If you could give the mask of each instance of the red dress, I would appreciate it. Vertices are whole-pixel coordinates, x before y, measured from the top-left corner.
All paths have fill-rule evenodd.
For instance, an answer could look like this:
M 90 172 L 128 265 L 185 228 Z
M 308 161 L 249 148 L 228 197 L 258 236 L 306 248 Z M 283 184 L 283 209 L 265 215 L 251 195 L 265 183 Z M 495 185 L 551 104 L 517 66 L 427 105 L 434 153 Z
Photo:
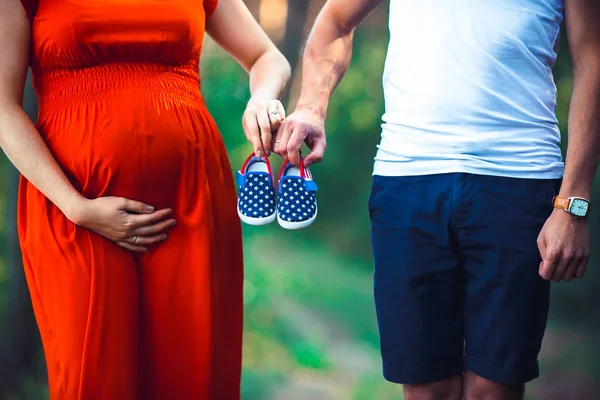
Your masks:
M 73 224 L 25 178 L 20 185 L 19 230 L 27 279 L 45 351 L 52 400 L 235 400 L 240 398 L 243 264 L 240 222 L 237 217 L 235 187 L 224 143 L 200 95 L 199 63 L 206 19 L 216 7 L 216 0 L 21 0 L 32 22 L 32 71 L 39 102 L 38 130 L 73 185 L 87 197 L 120 196 L 148 203 L 158 208 L 172 207 L 177 223 L 166 241 L 151 248 L 147 254 L 133 253 L 84 228 Z

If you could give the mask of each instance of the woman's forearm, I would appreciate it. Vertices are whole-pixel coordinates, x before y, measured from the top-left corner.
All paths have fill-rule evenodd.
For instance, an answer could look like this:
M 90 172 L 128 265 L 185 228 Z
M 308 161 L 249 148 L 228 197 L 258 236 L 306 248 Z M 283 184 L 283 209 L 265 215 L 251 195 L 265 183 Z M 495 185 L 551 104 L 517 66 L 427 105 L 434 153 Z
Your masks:
M 260 56 L 252 66 L 250 70 L 250 85 L 251 97 L 249 104 L 268 101 L 276 99 L 281 99 L 288 85 L 291 75 L 291 69 L 289 63 L 281 53 L 277 51 L 269 51 Z
M 75 189 L 59 166 L 29 118 L 20 106 L 16 104 L 3 104 L 0 108 L 0 146 L 9 159 L 22 175 L 36 187 L 70 219 L 76 221 L 79 207 L 85 198 Z

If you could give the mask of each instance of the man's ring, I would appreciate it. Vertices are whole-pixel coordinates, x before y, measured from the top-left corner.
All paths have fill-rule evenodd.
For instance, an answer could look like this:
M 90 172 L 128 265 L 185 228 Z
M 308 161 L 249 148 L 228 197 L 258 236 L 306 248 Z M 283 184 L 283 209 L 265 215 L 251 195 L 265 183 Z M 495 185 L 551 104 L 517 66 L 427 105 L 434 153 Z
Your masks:
M 138 239 L 138 236 L 134 236 L 133 239 L 133 244 L 136 244 Z
M 279 113 L 279 111 L 277 110 L 273 110 L 271 111 L 270 111 L 269 115 L 278 115 Z
M 280 140 L 276 140 L 275 143 L 279 143 L 282 141 Z

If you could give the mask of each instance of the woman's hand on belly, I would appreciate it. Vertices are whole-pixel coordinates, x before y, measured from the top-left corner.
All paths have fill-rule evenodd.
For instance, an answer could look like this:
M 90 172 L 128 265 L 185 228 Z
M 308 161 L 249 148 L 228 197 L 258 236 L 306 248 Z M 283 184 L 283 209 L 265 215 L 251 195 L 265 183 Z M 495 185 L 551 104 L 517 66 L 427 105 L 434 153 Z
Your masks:
M 173 218 L 167 218 L 173 213 L 171 209 L 154 210 L 153 206 L 125 198 L 108 196 L 90 200 L 86 199 L 79 206 L 70 219 L 76 224 L 86 228 L 106 238 L 131 251 L 144 252 L 148 250 L 147 246 L 161 242 L 167 238 L 166 231 L 177 223 Z

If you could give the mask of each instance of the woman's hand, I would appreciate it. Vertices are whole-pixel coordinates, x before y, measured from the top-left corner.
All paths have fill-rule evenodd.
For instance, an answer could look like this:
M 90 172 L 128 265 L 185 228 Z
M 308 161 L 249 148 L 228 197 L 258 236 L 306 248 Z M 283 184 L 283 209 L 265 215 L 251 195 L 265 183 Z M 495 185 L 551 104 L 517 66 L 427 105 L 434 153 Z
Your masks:
M 279 100 L 271 100 L 249 105 L 244 114 L 242 120 L 242 124 L 247 140 L 253 145 L 254 154 L 258 157 L 262 157 L 263 155 L 270 156 L 272 151 L 271 144 L 273 134 L 276 133 L 283 120 L 285 119 L 285 110 L 282 104 Z
M 291 68 L 289 63 L 263 30 L 246 5 L 243 0 L 219 0 L 214 11 L 206 22 L 206 31 L 216 43 L 236 60 L 249 74 L 251 98 L 242 119 L 242 124 L 247 140 L 252 144 L 255 155 L 260 157 L 264 155 L 269 156 L 272 151 L 271 144 L 271 138 L 285 117 L 285 110 L 280 101 L 276 100 L 281 98 L 291 77 Z
M 74 216 L 68 216 L 74 223 L 97 233 L 131 251 L 146 252 L 148 246 L 162 241 L 167 238 L 166 231 L 177 223 L 173 218 L 166 218 L 172 213 L 171 209 L 154 210 L 152 206 L 136 201 L 118 197 L 102 197 L 92 200 L 86 199 L 78 206 Z

